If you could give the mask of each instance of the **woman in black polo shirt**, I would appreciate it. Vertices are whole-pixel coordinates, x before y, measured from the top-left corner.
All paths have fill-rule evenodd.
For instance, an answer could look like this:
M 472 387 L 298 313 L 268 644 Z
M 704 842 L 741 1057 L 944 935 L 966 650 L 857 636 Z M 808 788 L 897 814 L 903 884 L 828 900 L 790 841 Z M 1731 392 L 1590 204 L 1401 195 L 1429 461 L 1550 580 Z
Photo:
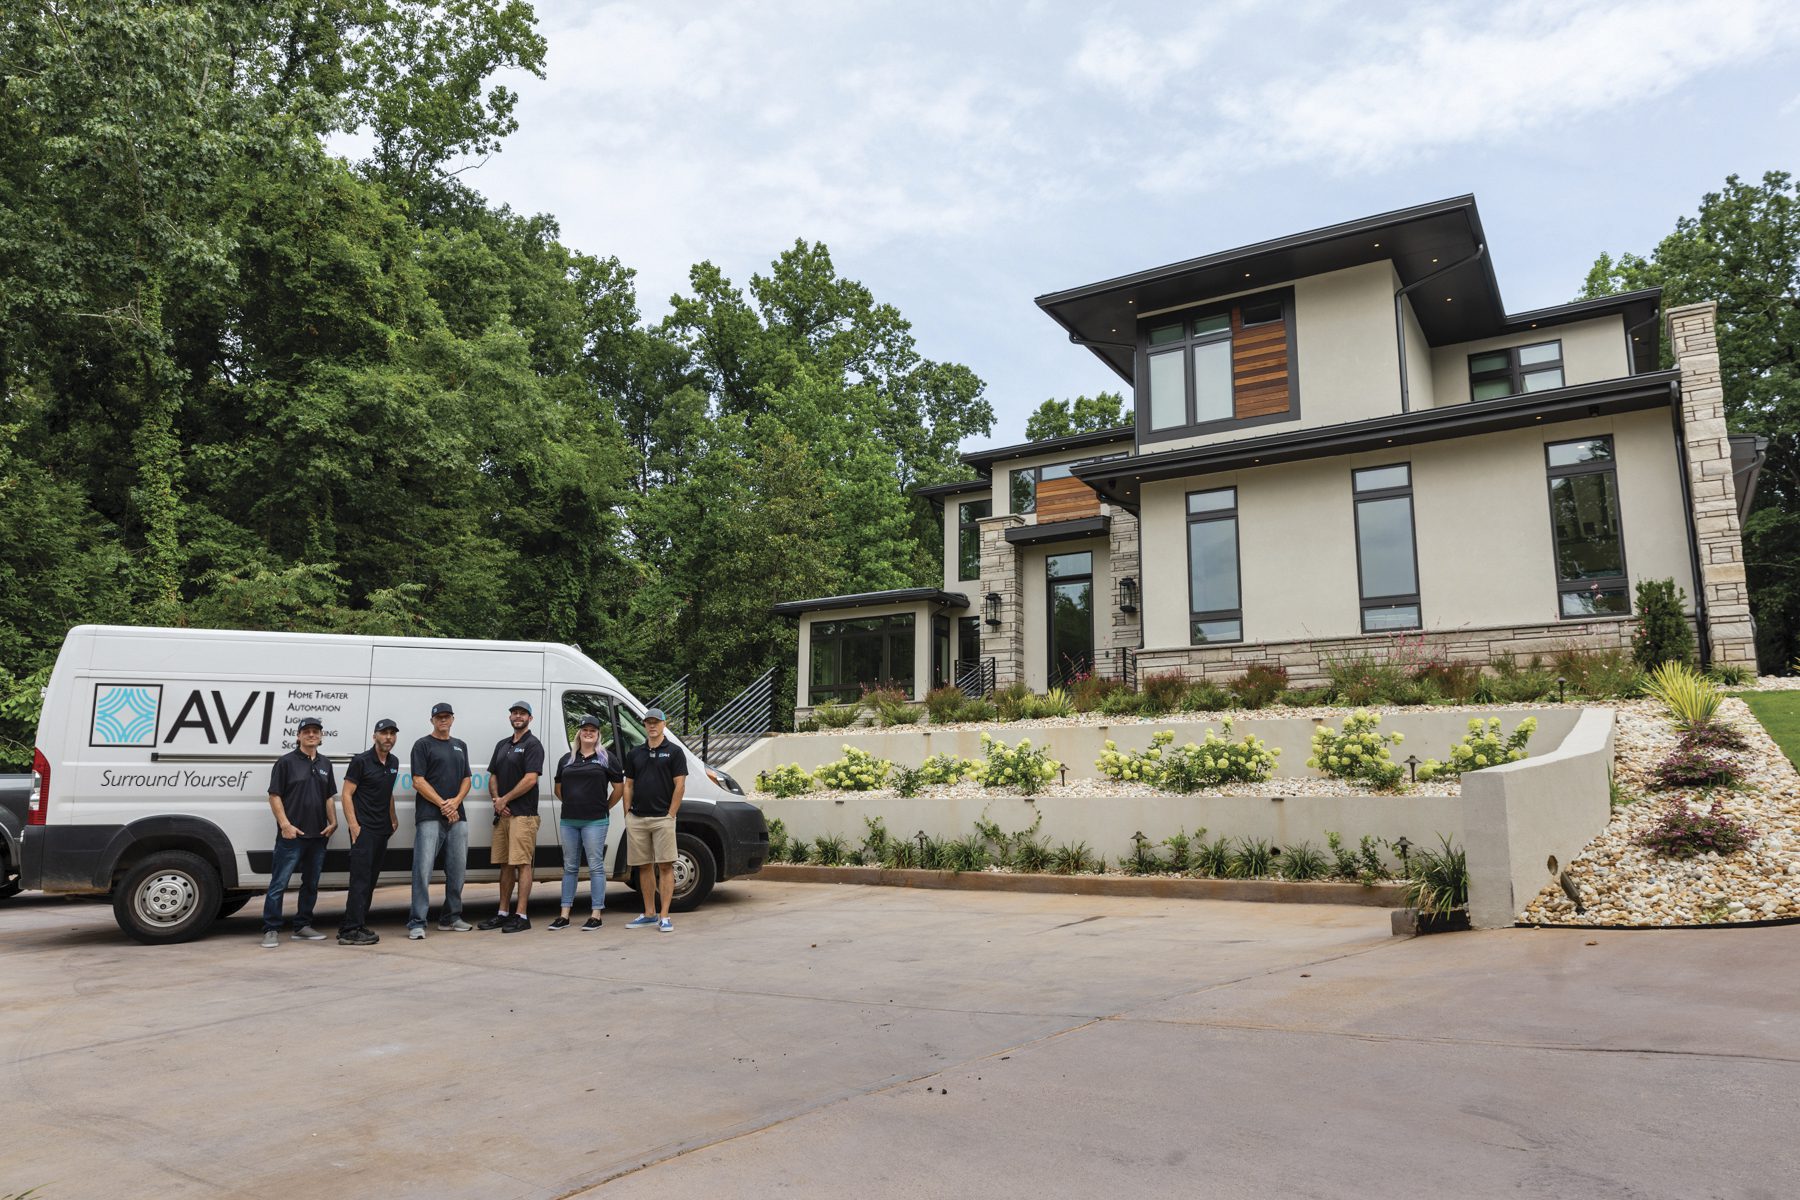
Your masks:
M 548 926 L 552 931 L 567 928 L 577 892 L 582 859 L 585 855 L 590 874 L 591 913 L 582 930 L 600 929 L 605 902 L 605 849 L 610 809 L 623 796 L 622 769 L 599 744 L 600 722 L 594 715 L 581 716 L 573 750 L 561 758 L 555 772 L 555 794 L 561 805 L 559 825 L 563 862 L 560 915 Z

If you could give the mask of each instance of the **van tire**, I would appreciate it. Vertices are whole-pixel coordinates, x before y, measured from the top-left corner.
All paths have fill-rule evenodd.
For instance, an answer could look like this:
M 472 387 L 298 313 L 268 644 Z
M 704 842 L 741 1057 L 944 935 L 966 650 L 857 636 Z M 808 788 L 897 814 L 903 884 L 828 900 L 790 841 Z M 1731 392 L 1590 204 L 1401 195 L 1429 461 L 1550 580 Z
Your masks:
M 670 907 L 673 912 L 689 912 L 699 906 L 708 896 L 717 882 L 718 874 L 714 855 L 702 839 L 690 833 L 677 833 L 676 884 Z
M 223 919 L 235 914 L 246 906 L 258 893 L 247 891 L 224 892 L 217 914 L 217 919 Z
M 199 855 L 185 851 L 156 851 L 130 867 L 113 891 L 113 905 L 116 921 L 125 933 L 143 944 L 169 944 L 189 941 L 201 935 L 214 922 L 222 906 L 222 886 L 216 869 Z

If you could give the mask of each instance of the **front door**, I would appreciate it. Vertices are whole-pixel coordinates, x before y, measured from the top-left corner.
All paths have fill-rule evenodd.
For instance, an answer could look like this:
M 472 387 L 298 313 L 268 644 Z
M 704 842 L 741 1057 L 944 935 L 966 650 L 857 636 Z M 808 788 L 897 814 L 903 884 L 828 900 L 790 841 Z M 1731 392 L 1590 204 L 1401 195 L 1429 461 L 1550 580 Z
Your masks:
M 1091 673 L 1095 640 L 1091 551 L 1049 556 L 1047 563 L 1049 635 L 1048 686 L 1065 686 L 1077 678 Z

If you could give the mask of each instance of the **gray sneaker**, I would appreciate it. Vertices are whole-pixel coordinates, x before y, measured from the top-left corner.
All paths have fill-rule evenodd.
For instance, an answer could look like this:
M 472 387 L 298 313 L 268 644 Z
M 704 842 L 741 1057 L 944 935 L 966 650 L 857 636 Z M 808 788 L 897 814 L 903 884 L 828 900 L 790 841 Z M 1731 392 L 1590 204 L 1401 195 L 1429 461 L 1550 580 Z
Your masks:
M 291 936 L 293 940 L 317 941 L 322 940 L 327 940 L 327 935 L 319 932 L 309 924 L 299 926 L 294 929 Z
M 409 940 L 424 940 L 426 936 L 426 931 L 421 927 L 409 927 L 407 936 Z
M 474 926 L 459 917 L 448 921 L 440 921 L 437 927 L 441 932 L 467 932 L 473 930 Z
M 260 943 L 262 948 L 276 948 L 279 944 L 279 932 L 276 930 L 265 930 Z

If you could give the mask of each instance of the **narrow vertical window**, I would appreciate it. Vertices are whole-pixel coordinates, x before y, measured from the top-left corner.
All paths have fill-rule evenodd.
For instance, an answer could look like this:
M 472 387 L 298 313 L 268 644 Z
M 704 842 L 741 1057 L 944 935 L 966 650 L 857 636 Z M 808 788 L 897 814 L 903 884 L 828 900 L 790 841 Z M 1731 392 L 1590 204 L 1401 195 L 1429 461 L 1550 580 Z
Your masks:
M 980 574 L 980 521 L 991 514 L 992 501 L 983 500 L 961 503 L 958 507 L 958 579 L 964 581 L 978 580 Z
M 1546 453 L 1560 617 L 1568 619 L 1631 613 L 1613 444 L 1609 436 L 1546 445 Z
M 1191 493 L 1186 497 L 1190 596 L 1190 641 L 1196 645 L 1243 640 L 1237 528 L 1236 488 Z
M 1362 632 L 1371 633 L 1420 628 L 1422 622 L 1418 579 L 1410 468 L 1408 463 L 1353 471 L 1353 484 Z

